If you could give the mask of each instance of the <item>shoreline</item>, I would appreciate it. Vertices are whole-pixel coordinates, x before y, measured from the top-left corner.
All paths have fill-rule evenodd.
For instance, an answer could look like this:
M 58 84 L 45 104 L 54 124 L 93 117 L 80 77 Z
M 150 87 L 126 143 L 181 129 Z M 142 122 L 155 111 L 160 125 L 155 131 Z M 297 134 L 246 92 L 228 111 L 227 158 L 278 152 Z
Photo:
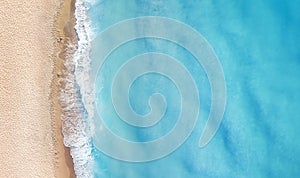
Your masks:
M 74 51 L 68 51 L 68 44 L 77 44 L 77 40 L 76 33 L 74 28 L 75 24 L 75 0 L 66 0 L 61 2 L 61 4 L 55 17 L 54 29 L 54 35 L 56 40 L 55 45 L 55 53 L 53 57 L 54 60 L 53 75 L 50 98 L 51 102 L 51 116 L 54 123 L 53 129 L 55 133 L 54 134 L 54 142 L 56 150 L 56 171 L 56 177 L 69 178 L 76 178 L 75 174 L 73 160 L 70 153 L 70 149 L 64 145 L 64 139 L 62 131 L 62 127 L 63 123 L 61 119 L 62 111 L 61 102 L 59 101 L 60 91 L 63 88 L 65 76 L 64 71 L 65 69 L 64 64 L 67 56 L 70 52 L 74 53 Z
M 73 165 L 76 176 L 81 177 L 92 177 L 93 158 L 92 153 L 90 125 L 89 126 L 90 117 L 86 117 L 86 113 L 89 108 L 88 108 L 82 95 L 87 92 L 88 85 L 85 79 L 88 71 L 87 70 L 90 62 L 88 55 L 89 39 L 85 31 L 89 28 L 87 13 L 87 8 L 85 5 L 83 0 L 74 0 L 71 9 L 73 15 L 68 23 L 65 23 L 64 34 L 66 39 L 59 37 L 58 41 L 63 41 L 64 51 L 60 57 L 64 59 L 63 64 L 59 75 L 61 75 L 59 85 L 60 90 L 58 100 L 60 104 L 59 108 L 61 109 L 62 133 L 64 137 L 64 145 L 70 148 L 70 154 L 73 160 Z

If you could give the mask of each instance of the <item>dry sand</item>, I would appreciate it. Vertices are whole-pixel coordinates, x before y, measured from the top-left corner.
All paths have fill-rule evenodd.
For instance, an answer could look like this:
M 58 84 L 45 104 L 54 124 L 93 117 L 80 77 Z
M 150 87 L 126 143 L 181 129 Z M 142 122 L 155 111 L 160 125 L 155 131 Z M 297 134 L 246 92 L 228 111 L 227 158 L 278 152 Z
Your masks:
M 2 0 L 0 7 L 0 178 L 21 177 L 40 177 L 44 178 L 53 177 L 60 177 L 65 178 L 74 176 L 71 159 L 68 150 L 63 146 L 62 141 L 59 105 L 56 100 L 58 87 L 57 89 L 56 85 L 58 81 L 60 63 L 62 59 L 56 58 L 57 51 L 56 47 L 61 47 L 65 40 L 64 34 L 62 30 L 70 15 L 70 1 L 65 1 L 62 7 L 60 0 L 28 0 L 24 1 L 16 0 Z M 57 20 L 55 15 L 61 6 L 60 15 Z M 54 26 L 54 20 L 58 23 Z

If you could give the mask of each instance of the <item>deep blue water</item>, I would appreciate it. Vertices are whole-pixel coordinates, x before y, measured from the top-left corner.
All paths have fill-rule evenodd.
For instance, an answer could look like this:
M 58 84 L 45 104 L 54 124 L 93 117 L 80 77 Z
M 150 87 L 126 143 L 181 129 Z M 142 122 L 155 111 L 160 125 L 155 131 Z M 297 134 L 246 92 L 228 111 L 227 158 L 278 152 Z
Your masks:
M 94 173 L 96 177 L 127 178 L 161 178 L 230 177 L 295 177 L 300 176 L 300 141 L 298 137 L 300 124 L 300 52 L 299 48 L 300 32 L 300 1 L 268 0 L 234 1 L 162 1 L 156 0 L 116 1 L 96 0 L 93 4 L 87 4 L 93 32 L 94 39 L 105 29 L 114 24 L 126 19 L 144 16 L 158 16 L 171 18 L 182 22 L 192 27 L 205 37 L 214 50 L 222 66 L 226 82 L 226 108 L 222 122 L 216 134 L 208 145 L 202 149 L 197 146 L 209 114 L 211 101 L 211 93 L 208 79 L 201 65 L 184 49 L 168 41 L 156 39 L 140 39 L 129 42 L 119 47 L 109 56 L 96 77 L 96 109 L 103 119 L 106 126 L 114 133 L 132 141 L 141 142 L 152 140 L 160 137 L 170 131 L 176 122 L 176 117 L 179 113 L 180 99 L 175 85 L 167 78 L 157 74 L 151 73 L 137 79 L 130 88 L 129 101 L 132 107 L 137 113 L 142 115 L 149 112 L 148 100 L 149 94 L 159 92 L 165 96 L 168 107 L 160 123 L 149 128 L 139 128 L 131 126 L 120 120 L 112 105 L 110 89 L 109 85 L 118 69 L 130 58 L 141 53 L 150 52 L 160 52 L 175 56 L 186 68 L 194 78 L 200 99 L 200 107 L 198 119 L 195 128 L 184 144 L 171 154 L 154 161 L 139 163 L 134 163 L 118 160 L 104 154 L 96 146 L 93 150 L 93 155 L 95 159 Z M 102 128 L 96 123 L 99 118 L 96 114 L 95 119 L 95 130 Z M 122 151 L 122 146 L 111 143 L 111 147 L 116 147 Z M 101 46 L 93 45 L 91 50 L 100 50 Z M 97 61 L 97 57 L 92 56 L 91 66 Z M 114 35 L 109 38 L 114 41 Z M 97 133 L 92 139 L 97 139 Z M 120 36 L 124 32 L 120 29 Z M 136 26 L 136 31 L 141 27 Z M 102 93 L 97 93 L 100 89 Z

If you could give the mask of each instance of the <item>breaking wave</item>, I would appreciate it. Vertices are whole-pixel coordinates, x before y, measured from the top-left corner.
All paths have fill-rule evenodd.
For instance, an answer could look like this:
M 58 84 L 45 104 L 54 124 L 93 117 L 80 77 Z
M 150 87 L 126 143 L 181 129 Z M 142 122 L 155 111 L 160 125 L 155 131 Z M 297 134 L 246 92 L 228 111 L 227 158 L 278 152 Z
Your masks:
M 91 138 L 93 128 L 92 119 L 92 114 L 91 110 L 93 109 L 92 104 L 93 100 L 92 93 L 92 89 L 89 84 L 89 71 L 90 61 L 89 57 L 90 45 L 90 24 L 87 15 L 87 9 L 86 2 L 82 0 L 77 0 L 75 4 L 75 14 L 76 22 L 75 29 L 77 33 L 78 41 L 78 45 L 69 44 L 65 52 L 65 67 L 64 71 L 65 77 L 63 82 L 64 84 L 61 89 L 59 97 L 63 113 L 61 118 L 63 125 L 62 131 L 64 136 L 64 145 L 70 148 L 70 153 L 73 159 L 76 177 L 83 178 L 93 177 L 92 170 L 93 166 L 93 162 Z

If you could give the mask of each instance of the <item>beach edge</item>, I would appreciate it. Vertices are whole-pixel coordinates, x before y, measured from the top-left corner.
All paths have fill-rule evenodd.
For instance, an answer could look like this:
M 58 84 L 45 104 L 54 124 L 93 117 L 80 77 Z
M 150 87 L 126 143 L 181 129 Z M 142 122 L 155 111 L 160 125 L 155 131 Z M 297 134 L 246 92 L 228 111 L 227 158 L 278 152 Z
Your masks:
M 54 143 L 55 151 L 55 176 L 58 178 L 76 178 L 75 174 L 73 160 L 70 153 L 70 149 L 64 145 L 64 139 L 62 131 L 63 124 L 61 119 L 62 111 L 61 104 L 59 100 L 60 91 L 61 91 L 65 76 L 64 73 L 64 64 L 66 56 L 66 53 L 74 53 L 74 51 L 68 51 L 68 45 L 72 44 L 77 46 L 77 40 L 76 33 L 74 28 L 75 24 L 75 19 L 74 15 L 75 11 L 75 0 L 60 0 L 60 6 L 57 10 L 57 14 L 55 14 L 53 35 L 56 40 L 54 46 L 55 47 L 53 57 L 53 76 L 51 86 L 50 100 L 51 102 L 51 111 L 53 134 Z

